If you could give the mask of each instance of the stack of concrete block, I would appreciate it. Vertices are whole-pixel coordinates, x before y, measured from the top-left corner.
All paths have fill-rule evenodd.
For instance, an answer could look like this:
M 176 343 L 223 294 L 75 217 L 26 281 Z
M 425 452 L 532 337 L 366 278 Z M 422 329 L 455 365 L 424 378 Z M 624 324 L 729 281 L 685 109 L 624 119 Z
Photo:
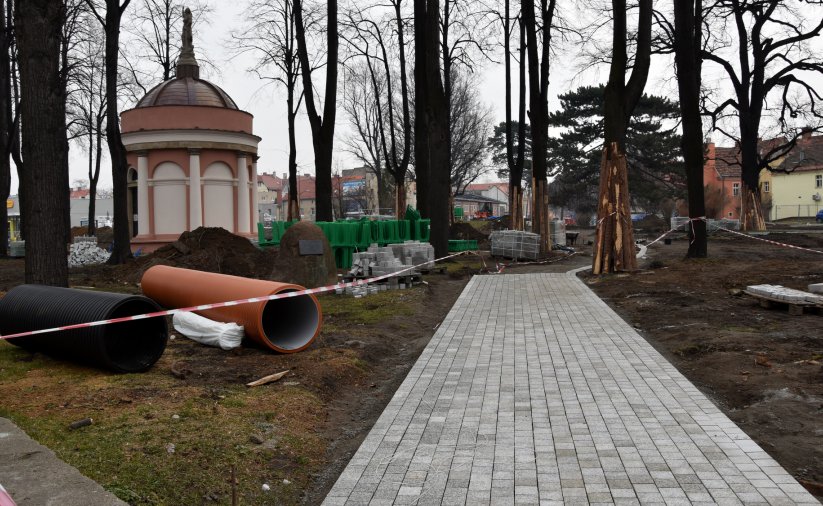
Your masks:
M 556 219 L 549 222 L 549 227 L 550 241 L 553 246 L 555 245 L 564 246 L 566 245 L 566 227 L 564 222 L 560 220 Z
M 763 284 L 757 285 L 747 286 L 746 291 L 752 294 L 766 297 L 788 303 L 801 304 L 805 303 L 818 304 L 823 304 L 823 296 L 794 289 L 788 288 L 778 285 Z
M 408 241 L 401 244 L 393 244 L 386 247 L 379 247 L 375 244 L 371 245 L 366 252 L 357 252 L 353 254 L 352 268 L 348 274 L 355 276 L 379 276 L 404 271 L 403 274 L 416 274 L 418 269 L 405 271 L 412 266 L 428 270 L 434 266 L 434 250 L 430 244 L 416 241 Z
M 490 236 L 491 248 L 491 254 L 494 256 L 499 256 L 516 259 L 529 259 L 534 260 L 538 258 L 540 251 L 540 238 L 538 234 L 521 231 L 506 230 L 493 232 Z

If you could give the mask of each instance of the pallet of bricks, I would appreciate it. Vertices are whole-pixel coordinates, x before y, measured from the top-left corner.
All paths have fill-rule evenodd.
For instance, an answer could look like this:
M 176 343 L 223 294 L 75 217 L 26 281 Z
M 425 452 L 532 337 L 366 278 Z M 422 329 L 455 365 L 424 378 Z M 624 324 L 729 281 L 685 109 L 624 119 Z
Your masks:
M 823 284 L 815 284 L 809 285 L 809 292 L 785 287 L 778 285 L 763 284 L 747 286 L 744 292 L 758 300 L 761 307 L 768 308 L 787 306 L 789 314 L 794 315 L 801 315 L 807 310 L 819 313 L 823 308 Z
M 522 259 L 536 260 L 539 256 L 540 250 L 540 235 L 522 231 L 505 230 L 503 231 L 495 231 L 490 235 L 491 251 L 492 256 L 498 256 L 517 260 Z
M 353 253 L 351 269 L 344 278 L 346 282 L 361 279 L 366 279 L 396 273 L 400 273 L 383 281 L 373 283 L 368 286 L 347 288 L 345 292 L 358 296 L 383 290 L 408 288 L 422 281 L 421 272 L 427 272 L 434 267 L 434 248 L 429 244 L 416 241 L 407 241 L 399 244 L 393 244 L 383 247 L 373 244 L 364 252 L 357 252 Z M 406 270 L 411 267 L 416 269 Z

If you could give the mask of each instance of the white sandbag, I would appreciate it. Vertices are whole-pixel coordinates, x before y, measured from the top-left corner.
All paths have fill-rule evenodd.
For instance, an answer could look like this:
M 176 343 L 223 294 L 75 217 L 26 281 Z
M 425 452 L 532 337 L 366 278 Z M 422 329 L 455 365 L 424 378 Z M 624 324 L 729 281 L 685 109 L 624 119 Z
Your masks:
M 173 325 L 176 330 L 183 335 L 202 344 L 218 347 L 228 350 L 239 347 L 244 336 L 244 327 L 233 323 L 227 323 L 217 322 L 191 312 L 173 314 Z

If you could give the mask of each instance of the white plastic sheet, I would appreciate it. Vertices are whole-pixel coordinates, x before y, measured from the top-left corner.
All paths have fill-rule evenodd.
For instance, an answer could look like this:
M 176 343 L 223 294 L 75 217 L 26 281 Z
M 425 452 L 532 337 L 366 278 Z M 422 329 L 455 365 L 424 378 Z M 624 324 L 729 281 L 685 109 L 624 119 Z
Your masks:
M 244 336 L 244 327 L 233 323 L 224 323 L 211 320 L 194 313 L 187 312 L 174 314 L 173 319 L 173 326 L 179 333 L 199 343 L 228 350 L 239 347 Z

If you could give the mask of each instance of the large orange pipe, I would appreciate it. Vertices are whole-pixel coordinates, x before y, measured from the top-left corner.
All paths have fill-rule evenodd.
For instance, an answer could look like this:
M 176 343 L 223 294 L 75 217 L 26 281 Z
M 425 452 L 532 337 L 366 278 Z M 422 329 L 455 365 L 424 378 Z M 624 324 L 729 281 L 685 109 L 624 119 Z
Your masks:
M 278 352 L 289 353 L 300 351 L 308 347 L 319 333 L 322 322 L 322 314 L 320 306 L 314 295 L 308 295 L 198 311 L 204 317 L 223 322 L 233 322 L 243 325 L 247 336 L 257 342 Z M 302 286 L 296 285 L 158 265 L 150 268 L 144 273 L 141 282 L 143 293 L 164 307 L 171 308 L 187 307 L 269 295 L 285 292 L 303 290 Z

